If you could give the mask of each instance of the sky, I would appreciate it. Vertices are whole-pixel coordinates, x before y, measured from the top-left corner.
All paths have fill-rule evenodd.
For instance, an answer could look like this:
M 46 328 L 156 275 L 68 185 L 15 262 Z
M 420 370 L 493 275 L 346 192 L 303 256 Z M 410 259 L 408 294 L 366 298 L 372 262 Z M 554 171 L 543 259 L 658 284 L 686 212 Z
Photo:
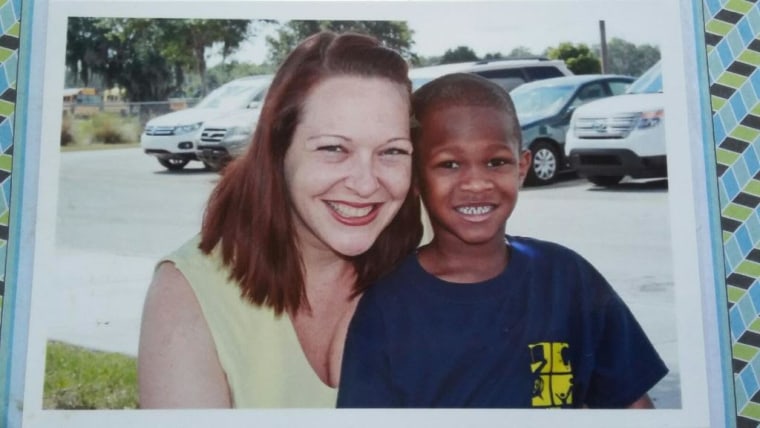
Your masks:
M 312 14 L 304 13 L 297 15 L 296 19 L 308 19 L 312 16 L 321 19 L 329 19 L 333 17 L 364 19 L 404 19 L 414 32 L 413 51 L 422 56 L 440 56 L 448 49 L 464 46 L 470 47 L 480 56 L 490 53 L 500 52 L 506 54 L 516 47 L 525 46 L 536 54 L 542 53 L 546 47 L 555 46 L 564 41 L 592 45 L 601 43 L 599 20 L 604 20 L 607 41 L 617 37 L 636 44 L 650 44 L 659 46 L 668 26 L 658 11 L 658 2 L 649 0 L 616 0 L 596 1 L 554 0 L 532 0 L 526 1 L 470 2 L 371 2 L 363 4 L 374 7 L 369 12 L 355 11 L 344 8 Z M 258 36 L 250 43 L 245 43 L 232 58 L 242 62 L 262 62 L 266 55 L 266 46 L 263 36 Z M 220 61 L 217 56 L 209 61 L 211 65 Z

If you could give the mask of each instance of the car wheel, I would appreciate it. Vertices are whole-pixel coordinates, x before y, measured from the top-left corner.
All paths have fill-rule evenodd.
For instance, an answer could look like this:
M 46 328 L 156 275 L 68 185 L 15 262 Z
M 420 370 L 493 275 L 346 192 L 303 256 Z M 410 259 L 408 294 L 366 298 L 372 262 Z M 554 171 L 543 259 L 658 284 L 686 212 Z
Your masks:
M 533 144 L 530 148 L 532 156 L 531 159 L 531 165 L 526 180 L 528 184 L 535 185 L 543 185 L 551 183 L 556 178 L 559 164 L 559 157 L 556 148 L 550 143 L 544 141 L 540 141 Z
M 182 169 L 189 163 L 189 159 L 183 159 L 173 158 L 163 159 L 159 158 L 158 161 L 160 164 L 169 170 L 173 171 L 177 171 Z
M 623 176 L 590 176 L 587 177 L 590 182 L 598 186 L 613 186 L 617 184 L 622 180 Z
M 222 170 L 225 165 L 223 162 L 215 162 L 203 161 L 204 167 L 208 170 L 214 172 L 218 172 Z

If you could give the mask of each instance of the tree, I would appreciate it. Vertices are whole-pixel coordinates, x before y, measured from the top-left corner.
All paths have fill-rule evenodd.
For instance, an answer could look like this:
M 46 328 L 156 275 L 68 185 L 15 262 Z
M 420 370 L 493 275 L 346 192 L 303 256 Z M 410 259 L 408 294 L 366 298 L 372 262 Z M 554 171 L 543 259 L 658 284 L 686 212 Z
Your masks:
M 562 42 L 557 47 L 551 48 L 547 48 L 545 55 L 552 59 L 560 59 L 564 61 L 569 69 L 575 74 L 588 74 L 599 73 L 601 70 L 601 65 L 597 56 L 591 51 L 587 45 L 581 43 L 576 45 L 569 42 Z
M 89 86 L 94 72 L 102 67 L 107 55 L 108 43 L 106 35 L 110 30 L 98 24 L 97 20 L 89 18 L 81 18 L 71 17 L 67 29 L 67 39 L 65 59 L 65 63 L 70 79 L 65 83 L 69 86 Z
M 278 29 L 276 37 L 268 36 L 267 41 L 269 48 L 269 59 L 273 65 L 279 65 L 301 40 L 313 34 L 323 30 L 338 32 L 352 31 L 372 35 L 381 41 L 383 45 L 397 51 L 408 60 L 414 61 L 416 56 L 411 50 L 413 32 L 405 22 L 397 21 L 323 21 L 310 20 L 306 21 L 290 21 L 284 24 Z
M 618 38 L 613 38 L 607 43 L 608 62 L 609 68 L 608 73 L 619 74 L 634 76 L 639 76 L 660 59 L 660 52 L 658 47 L 649 44 L 637 45 Z M 600 46 L 595 44 L 594 48 L 596 52 L 600 52 Z
M 206 51 L 216 44 L 221 44 L 223 58 L 239 47 L 241 43 L 249 37 L 249 28 L 251 21 L 245 20 L 214 20 L 198 19 L 176 20 L 172 19 L 163 22 L 163 45 L 160 50 L 171 61 L 196 72 L 201 77 L 201 95 L 205 95 L 208 89 L 206 78 L 206 61 L 205 57 Z
M 475 52 L 471 48 L 464 46 L 459 46 L 454 49 L 448 49 L 443 55 L 441 59 L 440 64 L 456 63 L 458 62 L 475 61 L 479 59 Z
M 269 74 L 276 72 L 272 65 L 259 65 L 251 63 L 242 63 L 234 60 L 228 63 L 223 62 L 215 66 L 208 69 L 207 74 L 207 83 L 210 89 L 215 88 L 231 80 L 247 76 Z
M 153 19 L 101 18 L 70 18 L 67 40 L 66 63 L 70 72 L 76 72 L 86 85 L 95 75 L 102 78 L 105 86 L 110 87 L 116 84 L 126 89 L 128 99 L 132 101 L 146 101 L 165 100 L 168 96 L 181 90 L 187 73 L 197 73 L 201 80 L 201 95 L 206 93 L 206 70 L 205 53 L 215 46 L 220 47 L 224 56 L 228 55 L 253 33 L 250 28 L 251 20 Z
M 507 58 L 518 58 L 535 57 L 536 55 L 532 53 L 530 49 L 524 46 L 519 46 L 514 48 L 507 54 Z

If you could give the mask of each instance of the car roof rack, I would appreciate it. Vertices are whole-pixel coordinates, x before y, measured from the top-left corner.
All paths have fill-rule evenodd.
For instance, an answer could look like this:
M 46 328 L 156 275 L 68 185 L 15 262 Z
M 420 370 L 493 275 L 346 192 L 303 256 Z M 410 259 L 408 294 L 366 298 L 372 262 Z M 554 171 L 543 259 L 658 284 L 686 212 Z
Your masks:
M 479 65 L 492 63 L 497 62 L 503 62 L 525 60 L 530 60 L 547 61 L 551 60 L 545 56 L 535 55 L 533 56 L 526 56 L 503 58 L 489 59 L 479 60 L 474 63 Z

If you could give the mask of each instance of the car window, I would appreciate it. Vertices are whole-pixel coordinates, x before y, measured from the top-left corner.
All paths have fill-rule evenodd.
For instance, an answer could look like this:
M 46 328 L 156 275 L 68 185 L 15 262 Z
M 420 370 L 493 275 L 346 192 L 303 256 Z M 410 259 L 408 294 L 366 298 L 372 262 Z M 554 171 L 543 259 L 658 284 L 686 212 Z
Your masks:
M 560 70 L 555 67 L 547 66 L 541 66 L 539 67 L 526 67 L 525 71 L 530 81 L 565 76 Z
M 509 91 L 526 82 L 522 69 L 518 68 L 510 68 L 512 69 L 507 69 L 485 70 L 474 73 L 486 78 L 502 86 L 505 90 Z
M 610 90 L 612 95 L 620 95 L 625 93 L 631 85 L 631 82 L 617 81 L 608 82 Z
M 268 84 L 263 81 L 253 83 L 249 82 L 236 82 L 232 81 L 214 90 L 195 106 L 199 108 L 244 108 L 267 88 Z
M 510 94 L 513 100 L 517 113 L 523 117 L 532 116 L 551 116 L 557 114 L 565 105 L 577 87 L 573 85 L 536 86 L 532 84 L 518 87 Z
M 572 107 L 576 107 L 583 104 L 596 99 L 602 98 L 606 96 L 605 92 L 605 88 L 601 82 L 597 82 L 588 84 L 579 90 L 578 94 L 574 99 L 571 105 Z
M 654 93 L 663 92 L 661 65 L 659 61 L 655 64 L 634 82 L 629 88 L 627 92 L 630 93 Z

